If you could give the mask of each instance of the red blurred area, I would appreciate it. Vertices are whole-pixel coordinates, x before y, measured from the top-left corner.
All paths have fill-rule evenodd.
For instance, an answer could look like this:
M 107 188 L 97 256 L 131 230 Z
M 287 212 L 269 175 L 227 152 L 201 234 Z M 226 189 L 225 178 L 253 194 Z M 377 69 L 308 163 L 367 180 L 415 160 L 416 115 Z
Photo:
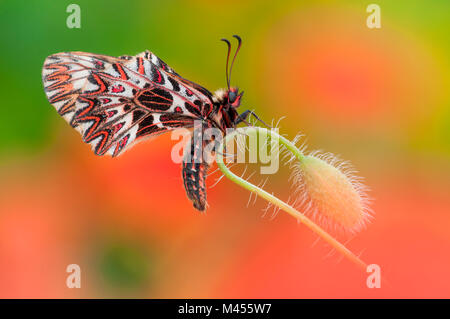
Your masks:
M 1 285 L 0 298 L 34 298 L 67 297 L 80 297 L 80 291 L 69 291 L 65 285 L 67 265 L 78 261 L 82 263 L 80 256 L 80 244 L 81 234 L 87 230 L 84 216 L 75 214 L 79 209 L 71 198 L 73 191 L 69 182 L 65 177 L 64 172 L 57 171 L 58 177 L 51 170 L 41 168 L 40 172 L 22 168 L 8 171 L 7 177 L 3 175 L 0 193 L 0 279 Z
M 448 297 L 449 277 L 447 271 L 450 259 L 447 253 L 450 248 L 450 236 L 448 232 L 450 204 L 444 185 L 435 188 L 431 180 L 426 181 L 414 175 L 379 178 L 373 188 L 375 219 L 367 229 L 347 244 L 368 263 L 379 264 L 391 286 L 383 285 L 382 289 L 371 290 L 365 286 L 366 274 L 335 253 L 305 227 L 281 212 L 275 220 L 261 217 L 262 202 L 245 210 L 247 195 L 233 184 L 225 181 L 209 191 L 211 207 L 204 216 L 193 210 L 185 197 L 179 177 L 179 166 L 168 161 L 170 141 L 168 137 L 157 141 L 145 142 L 120 160 L 100 159 L 92 157 L 84 145 L 75 147 L 77 156 L 31 165 L 36 168 L 25 170 L 20 166 L 4 175 L 0 203 L 1 218 L 0 241 L 0 275 L 2 297 L 81 297 L 102 296 L 101 289 L 94 284 L 101 273 L 92 265 L 86 255 L 89 245 L 99 240 L 104 232 L 125 234 L 126 238 L 135 238 L 155 248 L 153 261 L 155 270 L 152 288 L 136 295 L 147 297 L 253 297 L 257 298 L 370 297 Z M 89 273 L 85 275 L 91 278 L 83 290 L 70 290 L 65 287 L 65 268 L 72 263 L 80 263 Z M 285 182 L 275 181 L 274 187 L 282 188 Z M 121 296 L 109 291 L 107 296 Z
M 283 20 L 272 33 L 270 40 L 265 40 L 265 57 L 270 63 L 265 64 L 270 79 L 263 79 L 265 90 L 270 93 L 271 104 L 279 106 L 283 113 L 292 116 L 293 112 L 301 117 L 305 116 L 335 126 L 351 126 L 355 129 L 374 124 L 398 124 L 416 120 L 431 110 L 423 104 L 435 103 L 436 87 L 435 79 L 437 75 L 429 61 L 430 57 L 420 45 L 394 29 L 386 28 L 375 30 L 369 29 L 360 21 L 361 17 L 358 11 L 337 11 L 321 8 L 293 14 L 290 18 Z

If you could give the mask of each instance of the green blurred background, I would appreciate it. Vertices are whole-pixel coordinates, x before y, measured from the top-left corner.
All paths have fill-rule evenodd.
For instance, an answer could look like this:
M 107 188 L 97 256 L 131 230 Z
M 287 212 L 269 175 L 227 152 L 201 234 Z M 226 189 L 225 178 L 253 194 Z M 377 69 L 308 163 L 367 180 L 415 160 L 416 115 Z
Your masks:
M 368 1 L 75 1 L 81 8 L 81 29 L 69 29 L 66 25 L 68 1 L 0 1 L 0 6 L 0 88 L 1 92 L 0 159 L 0 298 L 57 297 L 61 298 L 136 297 L 148 298 L 243 297 L 289 298 L 320 297 L 450 297 L 450 231 L 450 128 L 449 59 L 450 1 L 376 1 L 381 8 L 381 30 L 366 27 Z M 376 219 L 348 244 L 365 262 L 379 264 L 392 286 L 369 290 L 365 284 L 366 275 L 335 254 L 304 227 L 281 212 L 274 220 L 262 216 L 263 201 L 247 206 L 248 194 L 227 180 L 208 190 L 210 208 L 205 216 L 193 210 L 183 191 L 179 165 L 170 161 L 170 135 L 139 144 L 118 159 L 97 158 L 47 101 L 40 81 L 44 57 L 60 51 L 83 51 L 115 56 L 151 50 L 183 76 L 213 90 L 224 86 L 225 45 L 218 40 L 239 33 L 244 42 L 233 72 L 232 83 L 246 91 L 242 108 L 253 109 L 268 122 L 282 118 L 280 131 L 293 138 L 299 131 L 306 135 L 310 149 L 325 149 L 353 162 L 372 190 Z M 288 168 L 284 168 L 271 178 L 267 188 L 285 198 L 289 197 Z M 66 266 L 74 263 L 80 265 L 82 273 L 81 289 L 66 288 Z

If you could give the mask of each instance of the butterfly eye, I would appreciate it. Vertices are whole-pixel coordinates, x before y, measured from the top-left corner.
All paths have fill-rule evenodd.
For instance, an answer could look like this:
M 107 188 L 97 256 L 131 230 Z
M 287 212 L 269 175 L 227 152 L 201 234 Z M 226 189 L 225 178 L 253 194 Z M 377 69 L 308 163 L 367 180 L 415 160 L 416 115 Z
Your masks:
M 230 91 L 228 94 L 228 99 L 230 103 L 234 103 L 234 101 L 235 101 L 237 97 L 237 93 L 233 91 Z

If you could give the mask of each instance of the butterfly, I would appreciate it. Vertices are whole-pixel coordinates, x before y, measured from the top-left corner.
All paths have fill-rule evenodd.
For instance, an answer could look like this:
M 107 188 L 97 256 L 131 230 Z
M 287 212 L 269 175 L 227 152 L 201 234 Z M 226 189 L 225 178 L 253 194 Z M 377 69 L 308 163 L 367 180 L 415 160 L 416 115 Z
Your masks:
M 193 134 L 182 161 L 182 177 L 187 196 L 198 211 L 205 211 L 207 206 L 206 179 L 209 163 L 202 158 L 200 150 L 204 148 L 206 142 L 200 137 L 207 128 L 216 128 L 226 135 L 226 129 L 235 127 L 244 121 L 248 126 L 247 118 L 251 114 L 260 120 L 252 111 L 248 110 L 240 114 L 236 111 L 240 105 L 243 94 L 237 87 L 230 87 L 231 70 L 242 43 L 240 36 L 232 35 L 238 40 L 238 45 L 229 68 L 231 45 L 227 39 L 222 39 L 228 46 L 226 66 L 227 89 L 218 90 L 215 94 L 197 84 L 182 77 L 152 52 L 146 51 L 135 56 L 126 55 L 117 57 L 81 52 L 66 52 L 54 54 L 47 57 L 44 63 L 42 75 L 44 89 L 48 100 L 65 120 L 81 134 L 84 142 L 90 144 L 95 155 L 105 155 L 118 156 L 137 142 L 178 128 L 194 128 Z

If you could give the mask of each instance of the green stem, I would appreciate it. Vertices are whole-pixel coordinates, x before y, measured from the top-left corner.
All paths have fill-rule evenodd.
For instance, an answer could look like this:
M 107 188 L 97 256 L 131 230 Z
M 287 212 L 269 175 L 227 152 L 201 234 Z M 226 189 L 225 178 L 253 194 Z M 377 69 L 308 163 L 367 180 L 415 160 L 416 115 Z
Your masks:
M 361 268 L 366 272 L 367 265 L 347 248 L 332 236 L 310 219 L 288 204 L 262 189 L 252 184 L 231 172 L 224 162 L 223 153 L 224 146 L 230 141 L 239 133 L 259 133 L 264 132 L 274 139 L 278 139 L 280 143 L 286 147 L 299 161 L 303 160 L 304 156 L 300 150 L 290 141 L 273 131 L 258 127 L 237 128 L 233 133 L 226 135 L 219 148 L 216 158 L 218 166 L 225 176 L 235 183 L 265 199 L 269 202 L 283 210 L 304 224 L 352 262 Z

